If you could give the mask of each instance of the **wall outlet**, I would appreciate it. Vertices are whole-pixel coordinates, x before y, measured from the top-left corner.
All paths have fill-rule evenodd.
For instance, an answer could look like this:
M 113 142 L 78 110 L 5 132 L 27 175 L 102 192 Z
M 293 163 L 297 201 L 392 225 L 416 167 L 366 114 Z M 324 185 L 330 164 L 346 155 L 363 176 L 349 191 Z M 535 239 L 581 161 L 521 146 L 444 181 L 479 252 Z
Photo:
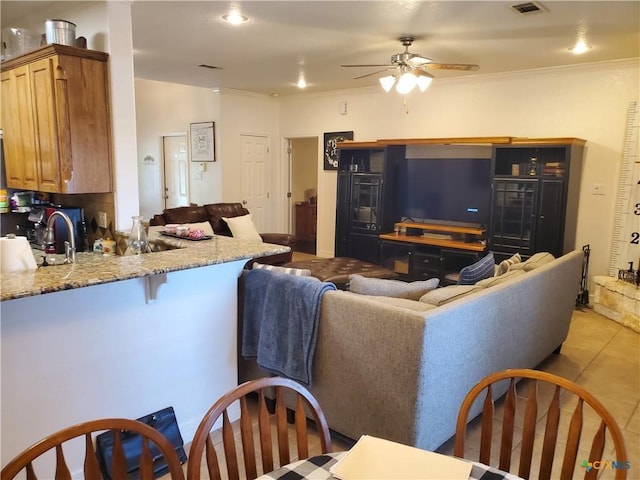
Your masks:
M 98 212 L 98 226 L 102 228 L 107 228 L 108 226 L 108 222 L 107 213 L 105 212 Z

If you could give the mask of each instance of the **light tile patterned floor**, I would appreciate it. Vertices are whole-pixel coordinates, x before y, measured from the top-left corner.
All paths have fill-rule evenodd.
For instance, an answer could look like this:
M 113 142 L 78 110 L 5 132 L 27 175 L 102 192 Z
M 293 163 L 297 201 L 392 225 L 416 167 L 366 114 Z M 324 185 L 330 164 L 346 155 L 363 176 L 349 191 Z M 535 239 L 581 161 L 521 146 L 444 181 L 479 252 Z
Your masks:
M 590 309 L 585 308 L 574 312 L 568 338 L 564 344 L 560 355 L 552 355 L 539 366 L 540 370 L 548 371 L 568 378 L 583 386 L 597 397 L 613 415 L 622 429 L 631 464 L 628 479 L 640 478 L 640 335 L 594 312 Z M 334 442 L 334 451 L 349 449 L 350 445 L 335 437 Z M 442 453 L 453 454 L 453 442 L 449 441 L 438 450 Z M 467 445 L 468 449 L 479 450 L 479 440 L 471 440 Z M 600 478 L 613 478 L 612 470 L 605 470 Z M 583 471 L 577 469 L 575 478 L 582 478 Z M 515 453 L 519 449 L 519 445 L 514 445 Z M 534 451 L 534 460 L 539 453 Z M 473 432 L 473 424 L 468 431 Z

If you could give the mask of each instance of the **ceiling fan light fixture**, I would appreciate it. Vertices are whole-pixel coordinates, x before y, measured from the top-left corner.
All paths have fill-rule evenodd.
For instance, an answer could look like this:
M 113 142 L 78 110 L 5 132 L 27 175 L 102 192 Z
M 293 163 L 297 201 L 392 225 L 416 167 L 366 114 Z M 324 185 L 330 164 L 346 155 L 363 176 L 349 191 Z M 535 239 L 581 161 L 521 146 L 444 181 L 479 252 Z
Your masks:
M 396 84 L 396 91 L 401 94 L 407 94 L 416 86 L 417 80 L 416 76 L 410 72 L 406 72 L 401 75 Z
M 222 20 L 233 25 L 239 25 L 245 23 L 249 20 L 248 17 L 245 16 L 236 11 L 233 11 L 228 14 L 222 15 Z
M 389 92 L 392 88 L 396 81 L 396 78 L 392 75 L 388 75 L 383 77 L 379 78 L 379 81 L 382 87 L 385 91 L 385 92 Z
M 421 92 L 424 92 L 430 85 L 434 78 L 433 76 L 426 72 L 421 71 L 417 76 L 416 79 L 416 83 Z

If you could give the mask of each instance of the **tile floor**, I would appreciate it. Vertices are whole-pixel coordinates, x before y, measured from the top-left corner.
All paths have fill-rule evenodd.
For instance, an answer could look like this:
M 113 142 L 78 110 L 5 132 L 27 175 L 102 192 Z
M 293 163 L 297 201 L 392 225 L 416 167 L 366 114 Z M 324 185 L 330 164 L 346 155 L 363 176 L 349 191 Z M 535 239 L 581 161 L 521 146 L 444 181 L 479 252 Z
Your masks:
M 589 308 L 574 310 L 569 335 L 559 355 L 551 355 L 537 369 L 554 373 L 572 380 L 581 385 L 599 399 L 615 418 L 622 429 L 631 466 L 627 479 L 640 479 L 640 335 L 594 312 Z M 466 449 L 471 453 L 479 450 L 477 420 L 470 424 Z M 345 450 L 351 445 L 339 438 L 334 438 L 334 451 Z M 442 445 L 438 451 L 445 454 L 453 454 L 453 440 Z M 603 470 L 600 478 L 606 479 L 613 478 L 613 470 Z M 592 428 L 593 420 L 585 416 L 585 431 Z M 574 478 L 582 478 L 584 470 L 577 467 Z M 566 430 L 566 425 L 561 423 L 559 439 Z M 539 457 L 539 451 L 534 451 L 534 460 Z M 515 444 L 514 453 L 519 452 L 519 445 Z M 533 473 L 531 478 L 535 479 L 537 474 Z

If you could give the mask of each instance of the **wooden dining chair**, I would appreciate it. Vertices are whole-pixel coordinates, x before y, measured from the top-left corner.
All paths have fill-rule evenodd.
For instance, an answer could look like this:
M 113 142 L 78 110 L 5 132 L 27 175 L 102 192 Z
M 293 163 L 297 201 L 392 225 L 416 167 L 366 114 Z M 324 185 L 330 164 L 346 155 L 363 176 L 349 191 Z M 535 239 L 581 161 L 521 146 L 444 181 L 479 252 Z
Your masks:
M 585 471 L 584 479 L 595 479 L 603 468 L 615 469 L 615 480 L 623 480 L 627 478 L 628 459 L 621 430 L 612 416 L 596 398 L 580 386 L 569 380 L 550 373 L 527 369 L 512 369 L 494 373 L 484 378 L 469 391 L 462 403 L 457 420 L 454 449 L 454 456 L 465 458 L 465 440 L 469 413 L 476 400 L 482 401 L 479 462 L 486 464 L 491 463 L 492 429 L 494 422 L 494 397 L 504 390 L 495 385 L 499 382 L 509 381 L 503 406 L 502 427 L 498 469 L 510 472 L 512 452 L 519 439 L 513 437 L 517 421 L 515 405 L 524 403 L 519 467 L 516 475 L 526 479 L 530 478 L 535 439 L 542 443 L 538 479 L 547 480 L 551 478 L 555 451 L 564 451 L 560 472 L 554 472 L 554 479 L 571 480 L 577 463 Z M 599 425 L 589 445 L 585 445 L 584 456 L 578 459 L 579 448 L 582 440 L 589 441 L 588 435 L 583 432 L 585 414 L 591 411 L 599 420 Z M 571 415 L 566 439 L 560 438 L 561 443 L 557 444 L 560 419 L 563 414 Z M 605 439 L 607 431 L 613 442 L 615 454 L 605 452 Z M 544 436 L 536 436 L 536 424 L 546 416 Z M 545 383 L 549 386 L 550 402 L 543 401 L 542 387 Z M 520 393 L 516 392 L 516 383 L 521 379 L 530 379 L 518 385 Z M 528 389 L 527 397 L 518 399 L 519 395 L 525 394 Z M 484 400 L 479 396 L 486 389 Z M 570 411 L 575 401 L 575 407 Z
M 313 419 L 319 438 L 320 450 L 317 454 L 332 452 L 332 447 L 329 429 L 323 412 L 317 401 L 307 389 L 293 380 L 280 377 L 270 377 L 248 381 L 233 389 L 218 400 L 205 415 L 197 429 L 189 451 L 189 460 L 187 470 L 187 478 L 191 480 L 200 480 L 203 458 L 205 458 L 208 476 L 211 480 L 220 480 L 222 476 L 222 466 L 225 462 L 229 480 L 254 479 L 259 475 L 270 472 L 293 461 L 309 458 L 311 449 L 310 438 L 307 426 L 307 416 Z M 229 408 L 239 400 L 240 412 L 240 419 L 236 426 L 240 434 L 242 453 L 238 455 L 236 443 L 236 433 L 229 417 Z M 218 443 L 219 452 L 211 437 L 211 431 L 219 417 L 222 417 L 222 444 Z M 285 396 L 290 405 L 295 405 L 294 411 L 295 437 L 287 422 L 288 414 Z M 275 409 L 270 409 L 268 405 L 269 394 L 275 398 Z M 258 469 L 258 455 L 260 456 L 262 471 Z M 257 395 L 257 406 L 250 400 Z M 272 439 L 273 430 L 275 430 L 276 438 Z M 274 462 L 276 455 L 279 465 Z M 241 477 L 243 469 L 246 476 Z M 294 443 L 296 447 L 295 454 L 293 450 Z
M 10 480 L 16 477 L 21 471 L 25 470 L 27 480 L 37 480 L 33 461 L 50 450 L 55 448 L 55 480 L 71 480 L 72 476 L 69 468 L 66 462 L 62 446 L 67 441 L 84 436 L 85 446 L 83 477 L 87 480 L 99 480 L 103 478 L 95 448 L 92 433 L 104 431 L 114 431 L 114 440 L 111 470 L 111 480 L 127 480 L 127 468 L 121 441 L 121 435 L 125 433 L 136 433 L 142 437 L 142 453 L 140 461 L 139 479 L 144 480 L 154 480 L 153 467 L 154 460 L 150 448 L 150 441 L 159 450 L 168 466 L 171 480 L 184 480 L 184 473 L 178 457 L 171 443 L 157 430 L 137 420 L 117 418 L 109 418 L 89 421 L 65 428 L 37 442 L 13 458 L 2 470 L 0 476 L 1 480 Z

